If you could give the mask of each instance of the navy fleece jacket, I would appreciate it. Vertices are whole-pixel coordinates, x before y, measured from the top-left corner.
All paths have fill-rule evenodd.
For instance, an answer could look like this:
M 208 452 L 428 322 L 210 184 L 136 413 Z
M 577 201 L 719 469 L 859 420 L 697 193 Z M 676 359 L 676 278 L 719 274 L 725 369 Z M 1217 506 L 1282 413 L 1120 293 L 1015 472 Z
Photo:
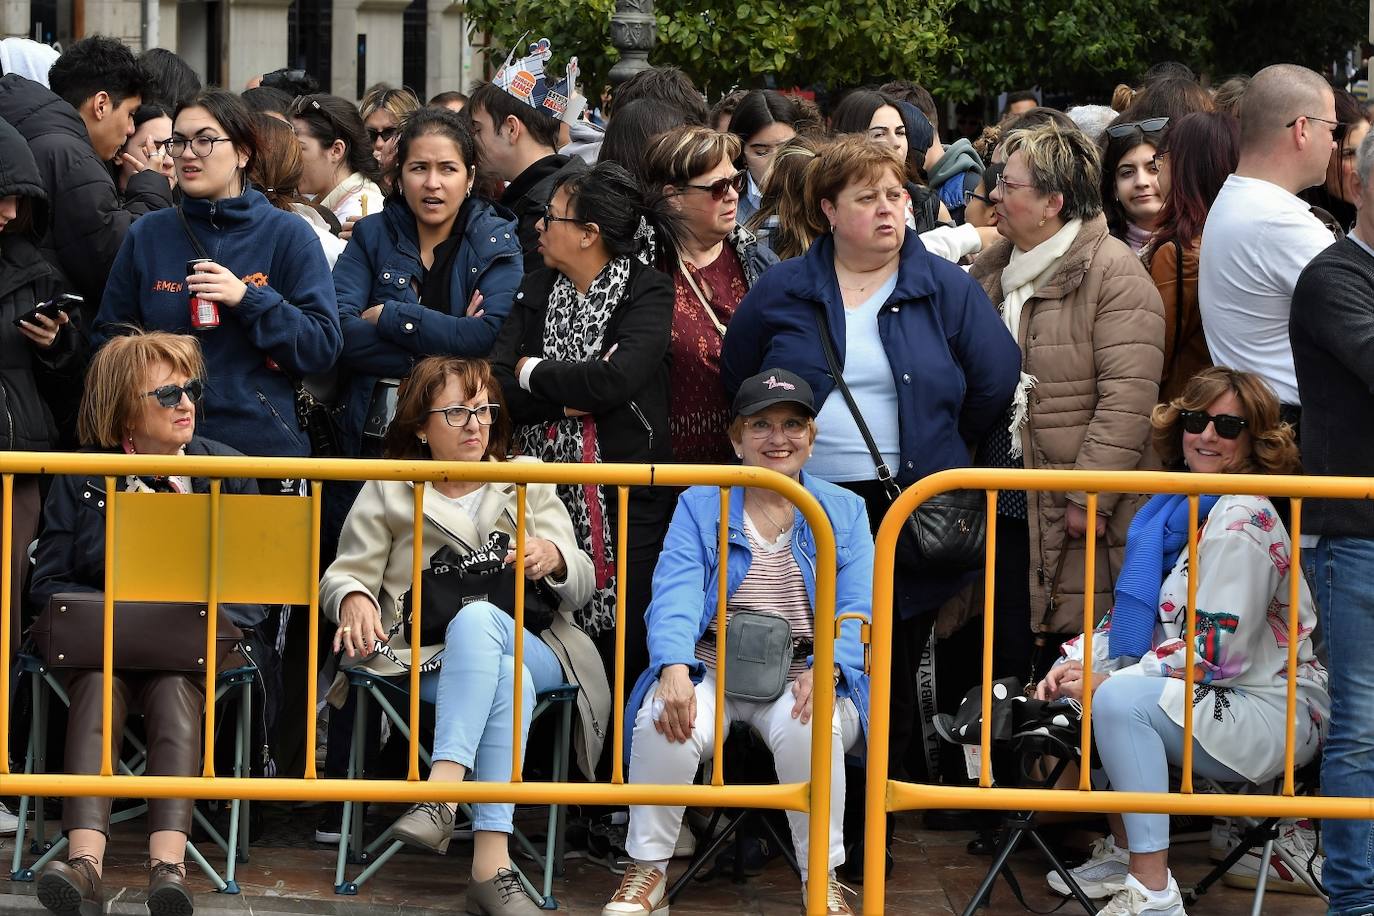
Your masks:
M 311 448 L 295 414 L 295 377 L 330 371 L 343 349 L 332 276 L 317 236 L 300 216 L 273 208 L 263 195 L 250 187 L 237 197 L 216 201 L 186 198 L 182 205 L 191 227 L 207 254 L 247 283 L 247 292 L 237 307 L 220 306 L 220 326 L 208 330 L 191 329 L 186 262 L 197 254 L 174 208 L 149 214 L 132 225 L 115 261 L 96 320 L 96 342 L 118 335 L 128 325 L 196 336 L 201 342 L 207 366 L 206 392 L 196 431 L 251 456 L 307 456 Z

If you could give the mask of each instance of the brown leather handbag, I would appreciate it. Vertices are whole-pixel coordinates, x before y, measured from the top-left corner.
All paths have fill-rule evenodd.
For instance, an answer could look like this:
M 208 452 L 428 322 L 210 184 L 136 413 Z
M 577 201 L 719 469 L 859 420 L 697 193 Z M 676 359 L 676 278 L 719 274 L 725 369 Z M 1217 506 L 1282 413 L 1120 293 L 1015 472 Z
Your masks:
M 205 663 L 207 605 L 194 603 L 117 601 L 114 616 L 114 670 L 122 671 L 204 673 Z M 102 669 L 103 663 L 104 596 L 96 591 L 56 594 L 29 629 L 37 655 L 53 669 Z M 219 671 L 245 634 L 226 617 L 221 607 L 216 623 L 217 666 Z

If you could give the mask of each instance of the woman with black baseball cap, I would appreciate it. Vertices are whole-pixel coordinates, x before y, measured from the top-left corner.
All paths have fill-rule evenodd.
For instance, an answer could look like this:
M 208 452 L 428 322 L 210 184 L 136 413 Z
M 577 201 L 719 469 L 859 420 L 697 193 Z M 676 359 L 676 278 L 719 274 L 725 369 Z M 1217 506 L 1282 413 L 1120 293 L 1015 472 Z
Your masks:
M 730 491 L 727 554 L 726 722 L 751 722 L 771 749 L 781 782 L 809 780 L 813 674 L 810 655 L 815 634 L 816 542 L 805 520 L 786 497 L 767 489 L 735 487 Z M 701 585 L 718 581 L 720 505 L 718 487 L 698 485 L 682 493 L 655 569 L 652 601 L 647 612 L 649 667 L 639 678 L 625 707 L 630 782 L 655 785 L 688 784 L 713 747 L 718 652 L 716 590 Z M 870 613 L 873 543 L 862 498 L 803 472 L 816 438 L 816 410 L 810 385 L 796 374 L 775 367 L 744 380 L 734 398 L 729 436 L 744 465 L 771 470 L 796 480 L 819 500 L 835 533 L 837 549 L 836 616 L 850 612 Z M 835 645 L 834 677 L 837 693 L 834 720 L 827 913 L 853 913 L 832 871 L 845 860 L 842 838 L 844 783 L 843 753 L 862 742 L 867 720 L 868 688 L 858 622 L 848 621 Z M 683 815 L 682 807 L 631 805 L 626 848 L 633 861 L 602 916 L 633 916 L 666 909 L 666 866 L 674 851 Z M 788 631 L 790 639 L 777 638 L 778 654 L 765 665 L 767 675 L 751 686 L 741 686 L 763 671 L 734 660 L 730 635 L 745 626 Z M 803 881 L 807 879 L 807 815 L 787 813 Z

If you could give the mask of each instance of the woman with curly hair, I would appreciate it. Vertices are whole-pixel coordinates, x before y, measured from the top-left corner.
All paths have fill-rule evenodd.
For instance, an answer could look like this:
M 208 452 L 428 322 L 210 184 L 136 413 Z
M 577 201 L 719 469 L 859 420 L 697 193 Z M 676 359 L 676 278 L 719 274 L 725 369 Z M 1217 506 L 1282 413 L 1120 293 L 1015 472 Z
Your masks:
M 1287 725 L 1288 608 L 1291 568 L 1291 540 L 1269 498 L 1249 495 L 1203 495 L 1199 501 L 1193 713 L 1193 768 L 1196 775 L 1224 782 L 1264 782 L 1283 770 Z M 1182 764 L 1189 587 L 1189 497 L 1159 493 L 1138 512 L 1128 534 L 1125 563 L 1116 583 L 1114 607 L 1094 633 L 1092 686 L 1085 687 L 1081 636 L 1064 644 L 1062 659 L 1036 687 L 1039 698 L 1081 697 L 1091 689 L 1095 743 L 1105 777 L 1115 792 L 1167 792 L 1169 767 Z M 1157 407 L 1152 418 L 1154 446 L 1166 465 L 1196 473 L 1286 474 L 1298 471 L 1298 453 L 1291 426 L 1281 421 L 1277 397 L 1257 375 L 1214 366 L 1195 375 L 1178 398 Z M 1182 898 L 1168 867 L 1169 821 L 1167 814 L 1110 815 L 1112 835 L 1094 843 L 1092 858 L 1072 872 L 1087 895 L 1112 898 L 1101 913 L 1184 916 Z M 1294 742 L 1295 766 L 1305 765 L 1319 752 L 1330 710 L 1326 672 L 1314 654 L 1310 636 L 1317 619 L 1308 585 L 1299 576 L 1297 702 Z M 1067 884 L 1055 873 L 1048 880 L 1057 892 L 1068 894 Z

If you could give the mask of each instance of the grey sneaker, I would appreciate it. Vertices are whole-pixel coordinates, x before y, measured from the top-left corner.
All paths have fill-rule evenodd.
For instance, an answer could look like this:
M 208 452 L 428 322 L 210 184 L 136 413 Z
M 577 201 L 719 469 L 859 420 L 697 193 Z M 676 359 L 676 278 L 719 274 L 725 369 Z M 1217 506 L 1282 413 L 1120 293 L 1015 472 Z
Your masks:
M 392 825 L 388 832 L 389 836 L 414 846 L 429 849 L 443 855 L 453 837 L 454 813 L 445 803 L 423 803 L 413 806 Z
M 1128 875 L 1123 886 L 1108 902 L 1105 907 L 1098 911 L 1097 916 L 1187 916 L 1179 889 L 1172 875 L 1169 876 L 1168 884 L 1162 897 L 1151 893 L 1133 876 Z
M 1122 888 L 1129 873 L 1129 852 L 1116 846 L 1111 835 L 1093 841 L 1089 859 L 1069 872 L 1084 894 L 1091 899 L 1110 898 Z M 1053 891 L 1064 896 L 1072 896 L 1069 886 L 1057 872 L 1051 871 L 1047 876 L 1047 882 Z
M 543 911 L 537 907 L 526 893 L 518 873 L 508 868 L 498 869 L 496 876 L 489 881 L 469 884 L 466 900 L 466 912 L 472 916 L 543 916 Z

